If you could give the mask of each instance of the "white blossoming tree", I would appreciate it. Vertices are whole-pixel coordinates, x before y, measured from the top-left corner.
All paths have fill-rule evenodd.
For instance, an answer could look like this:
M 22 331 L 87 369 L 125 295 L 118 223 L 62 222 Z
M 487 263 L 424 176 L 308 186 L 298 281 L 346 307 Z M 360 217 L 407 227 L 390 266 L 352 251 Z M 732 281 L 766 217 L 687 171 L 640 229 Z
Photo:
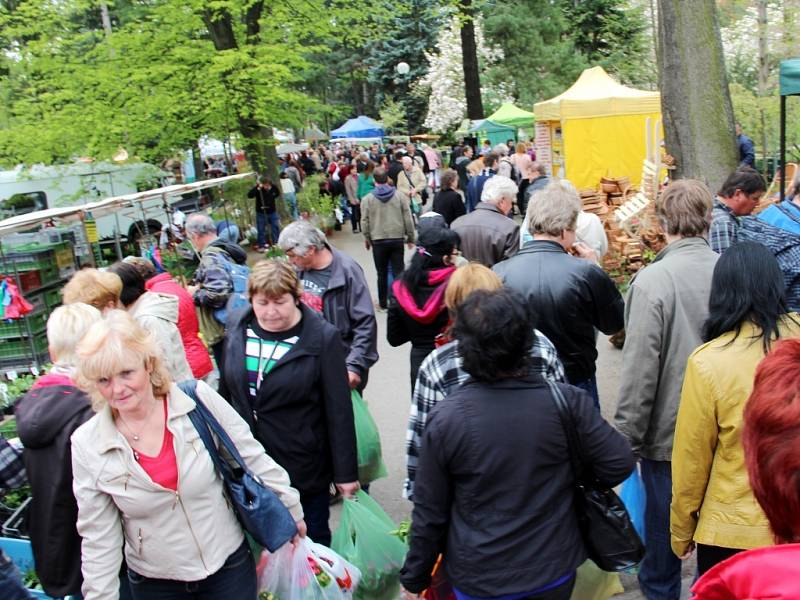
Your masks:
M 443 132 L 456 126 L 462 122 L 466 114 L 466 104 L 460 33 L 457 19 L 453 18 L 448 25 L 441 31 L 435 52 L 425 54 L 429 67 L 427 75 L 419 81 L 418 86 L 430 90 L 429 97 L 428 112 L 423 126 L 435 132 Z M 480 60 L 484 69 L 503 59 L 502 49 L 490 47 L 485 41 L 481 21 L 477 20 L 475 26 L 476 43 Z M 482 93 L 488 105 L 495 105 L 501 102 L 510 100 L 509 95 L 502 85 L 484 87 Z

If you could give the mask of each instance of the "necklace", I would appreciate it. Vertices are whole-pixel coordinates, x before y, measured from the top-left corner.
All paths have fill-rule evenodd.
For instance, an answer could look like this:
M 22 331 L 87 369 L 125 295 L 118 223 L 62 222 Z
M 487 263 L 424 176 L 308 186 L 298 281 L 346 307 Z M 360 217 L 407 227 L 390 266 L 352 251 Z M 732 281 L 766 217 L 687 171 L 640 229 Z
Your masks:
M 117 414 L 120 421 L 128 432 L 132 438 L 134 442 L 138 442 L 140 439 L 140 435 L 144 427 L 148 422 L 158 401 L 154 400 L 144 420 L 144 425 L 139 429 L 139 433 L 134 432 L 129 426 L 119 412 Z

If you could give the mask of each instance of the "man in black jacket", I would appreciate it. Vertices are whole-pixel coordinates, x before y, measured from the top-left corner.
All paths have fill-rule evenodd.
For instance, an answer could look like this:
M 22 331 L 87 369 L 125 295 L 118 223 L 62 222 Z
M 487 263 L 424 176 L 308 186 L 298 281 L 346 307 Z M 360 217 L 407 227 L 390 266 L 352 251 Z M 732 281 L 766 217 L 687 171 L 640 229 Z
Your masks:
M 319 313 L 330 323 L 337 327 L 348 350 L 346 361 L 350 388 L 362 392 L 367 382 L 370 367 L 378 360 L 377 343 L 377 328 L 374 309 L 370 293 L 362 268 L 350 257 L 329 245 L 324 233 L 307 221 L 299 220 L 290 224 L 280 233 L 279 244 L 296 268 L 304 289 L 301 299 L 305 304 Z
M 255 198 L 256 225 L 258 234 L 257 241 L 258 246 L 257 250 L 261 251 L 267 249 L 266 234 L 266 227 L 268 221 L 270 226 L 270 245 L 276 244 L 278 240 L 280 229 L 280 225 L 279 216 L 277 210 L 276 201 L 280 194 L 278 187 L 273 184 L 269 177 L 263 176 L 259 178 L 259 184 L 248 192 L 248 198 Z
M 599 399 L 595 378 L 596 344 L 596 328 L 609 336 L 624 327 L 624 302 L 613 281 L 595 262 L 595 252 L 577 241 L 575 231 L 581 203 L 576 193 L 556 181 L 539 193 L 536 202 L 529 207 L 529 229 L 534 241 L 528 243 L 513 257 L 492 267 L 507 286 L 522 293 L 538 318 L 536 326 L 553 342 L 564 365 L 567 379 L 570 383 L 586 390 L 592 395 L 599 411 Z M 569 255 L 569 250 L 575 251 L 578 256 Z

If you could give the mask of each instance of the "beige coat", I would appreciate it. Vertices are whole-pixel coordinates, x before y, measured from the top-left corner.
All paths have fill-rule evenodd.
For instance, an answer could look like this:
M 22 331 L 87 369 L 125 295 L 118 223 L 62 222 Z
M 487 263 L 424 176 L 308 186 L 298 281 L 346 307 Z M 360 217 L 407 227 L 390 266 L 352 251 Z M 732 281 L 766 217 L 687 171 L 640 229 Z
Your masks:
M 192 379 L 193 375 L 187 360 L 181 336 L 177 326 L 179 310 L 178 297 L 154 292 L 145 292 L 129 309 L 129 313 L 146 331 L 151 332 L 162 352 L 165 366 L 174 381 L 181 381 Z
M 168 398 L 167 426 L 173 435 L 179 475 L 178 492 L 156 485 L 137 462 L 127 441 L 115 426 L 110 408 L 106 406 L 72 435 L 73 488 L 79 510 L 77 528 L 82 538 L 83 595 L 86 600 L 117 600 L 123 548 L 128 567 L 145 577 L 192 581 L 201 580 L 216 572 L 243 541 L 242 530 L 223 492 L 223 485 L 197 432 L 186 414 L 195 407 L 194 401 L 173 385 Z M 197 383 L 197 394 L 230 435 L 250 469 L 274 490 L 296 519 L 303 517 L 298 492 L 290 487 L 287 472 L 264 453 L 263 447 L 253 437 L 247 424 L 227 402 L 202 381 Z
M 398 180 L 396 186 L 398 191 L 407 196 L 411 197 L 411 188 L 413 187 L 416 191 L 415 199 L 418 204 L 422 205 L 422 192 L 427 186 L 427 180 L 423 172 L 419 167 L 415 165 L 410 173 L 404 170 L 398 174 Z

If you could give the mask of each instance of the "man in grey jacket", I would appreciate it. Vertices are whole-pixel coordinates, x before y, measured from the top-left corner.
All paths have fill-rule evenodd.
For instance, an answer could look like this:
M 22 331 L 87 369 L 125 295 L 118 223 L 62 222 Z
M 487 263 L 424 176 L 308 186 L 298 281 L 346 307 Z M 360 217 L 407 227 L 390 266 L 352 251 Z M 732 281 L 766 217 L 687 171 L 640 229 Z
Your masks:
M 461 250 L 465 258 L 470 261 L 476 261 L 490 268 L 499 262 L 515 254 L 518 250 L 520 232 L 519 225 L 512 219 L 508 217 L 513 207 L 518 187 L 510 178 L 500 175 L 494 175 L 486 181 L 481 194 L 481 200 L 472 212 L 458 218 L 451 224 L 451 228 L 458 233 L 461 239 Z
M 397 279 L 404 269 L 403 241 L 412 249 L 416 238 L 409 198 L 395 189 L 389 182 L 388 174 L 384 168 L 378 166 L 372 175 L 376 184 L 374 190 L 363 198 L 362 203 L 361 229 L 365 239 L 366 250 L 372 249 L 378 280 L 379 309 L 385 310 L 388 305 L 388 268 L 391 263 L 393 276 Z
M 701 330 L 707 316 L 712 275 L 718 256 L 708 245 L 707 236 L 713 199 L 709 190 L 701 181 L 681 180 L 668 185 L 655 209 L 669 243 L 648 267 L 639 272 L 632 281 L 628 294 L 625 313 L 626 336 L 622 360 L 621 385 L 615 425 L 629 440 L 633 449 L 641 458 L 641 469 L 647 495 L 645 519 L 646 534 L 646 554 L 639 573 L 640 587 L 648 600 L 679 600 L 681 588 L 681 562 L 672 552 L 670 544 L 671 460 L 675 424 L 688 355 L 702 343 Z
M 362 391 L 366 385 L 369 368 L 378 360 L 377 343 L 377 329 L 374 308 L 362 268 L 353 259 L 337 250 L 328 244 L 325 234 L 307 221 L 300 220 L 292 223 L 282 230 L 278 242 L 296 268 L 304 289 L 301 299 L 306 305 L 320 313 L 328 321 L 337 327 L 348 350 L 346 361 L 350 388 Z

